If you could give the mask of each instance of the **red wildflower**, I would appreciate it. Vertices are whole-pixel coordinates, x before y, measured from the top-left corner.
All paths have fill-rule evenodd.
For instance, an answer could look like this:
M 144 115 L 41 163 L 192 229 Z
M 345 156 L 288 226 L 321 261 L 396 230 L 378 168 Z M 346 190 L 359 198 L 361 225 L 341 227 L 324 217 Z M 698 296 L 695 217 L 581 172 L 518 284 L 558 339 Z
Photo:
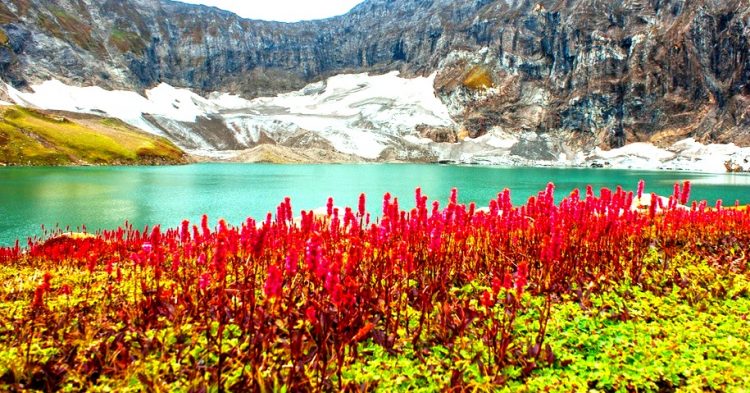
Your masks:
M 516 273 L 515 280 L 515 286 L 518 296 L 522 294 L 525 287 L 527 283 L 528 275 L 528 265 L 526 261 L 522 261 L 518 266 Z
M 183 220 L 181 224 L 180 235 L 180 242 L 184 244 L 190 241 L 190 234 L 189 221 L 187 220 Z
M 289 275 L 293 275 L 297 273 L 298 267 L 298 253 L 296 248 L 292 247 L 288 252 L 285 261 L 285 269 Z
M 204 273 L 200 276 L 199 281 L 199 289 L 201 290 L 205 290 L 210 284 L 210 276 L 208 273 Z
M 318 323 L 317 322 L 317 318 L 316 311 L 314 307 L 315 306 L 308 306 L 305 311 L 305 316 L 308 321 L 312 324 Z
M 640 201 L 642 199 L 644 190 L 645 188 L 645 184 L 644 180 L 640 180 L 638 183 L 637 193 L 637 197 Z
M 651 219 L 654 219 L 656 214 L 657 209 L 659 200 L 655 193 L 651 193 L 651 202 L 649 208 L 649 215 Z
M 366 209 L 364 208 L 366 208 L 365 203 L 366 205 L 366 198 L 364 193 L 361 193 L 359 197 L 358 206 L 358 211 L 359 217 L 364 217 Z
M 151 253 L 151 252 L 153 249 L 153 245 L 149 242 L 144 242 L 142 245 L 142 249 L 146 254 Z
M 484 291 L 482 294 L 480 301 L 480 304 L 485 307 L 489 308 L 493 306 L 494 304 L 494 298 L 492 294 L 488 291 Z
M 264 292 L 266 296 L 272 299 L 275 298 L 280 297 L 282 292 L 282 276 L 281 272 L 275 265 L 271 265 L 268 269 L 268 276 L 266 282 L 264 286 Z
M 32 307 L 36 309 L 44 307 L 44 294 L 50 291 L 51 285 L 51 281 L 52 275 L 48 272 L 44 274 L 42 283 L 35 289 L 34 298 L 32 303 Z

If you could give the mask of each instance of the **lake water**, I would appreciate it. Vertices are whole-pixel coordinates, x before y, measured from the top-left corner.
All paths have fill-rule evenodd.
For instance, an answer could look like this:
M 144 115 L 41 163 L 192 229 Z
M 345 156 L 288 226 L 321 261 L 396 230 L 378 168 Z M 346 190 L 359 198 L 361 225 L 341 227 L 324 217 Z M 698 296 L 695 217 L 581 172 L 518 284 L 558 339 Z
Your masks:
M 366 192 L 369 212 L 379 213 L 383 194 L 388 191 L 398 198 L 403 207 L 413 207 L 414 188 L 421 186 L 425 195 L 445 203 L 453 186 L 459 188 L 459 202 L 484 205 L 506 187 L 511 189 L 514 203 L 522 203 L 530 196 L 542 190 L 550 180 L 555 183 L 558 197 L 590 184 L 596 188 L 621 186 L 634 191 L 640 178 L 646 180 L 646 192 L 671 194 L 674 182 L 689 180 L 693 182 L 692 198 L 713 201 L 721 197 L 729 205 L 738 200 L 743 204 L 750 203 L 750 176 L 744 175 L 598 169 L 510 168 L 405 164 L 320 165 L 212 164 L 168 167 L 81 167 L 59 168 L 0 168 L 0 246 L 41 233 L 41 225 L 74 228 L 85 224 L 89 231 L 116 228 L 127 220 L 137 227 L 160 224 L 164 227 L 175 227 L 185 218 L 197 223 L 202 214 L 208 214 L 212 222 L 224 217 L 231 224 L 240 224 L 248 215 L 260 220 L 288 195 L 295 211 L 323 206 L 330 195 L 338 206 L 356 206 L 359 193 Z

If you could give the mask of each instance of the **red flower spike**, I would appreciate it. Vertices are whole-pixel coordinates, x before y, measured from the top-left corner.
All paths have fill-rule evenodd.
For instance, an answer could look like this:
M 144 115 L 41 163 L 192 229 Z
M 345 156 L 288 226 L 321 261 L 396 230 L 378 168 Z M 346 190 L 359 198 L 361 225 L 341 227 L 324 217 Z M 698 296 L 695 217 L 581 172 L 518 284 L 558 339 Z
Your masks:
M 52 275 L 48 272 L 43 275 L 42 283 L 35 289 L 34 296 L 32 303 L 32 308 L 37 309 L 45 307 L 44 301 L 44 297 L 45 293 L 49 292 L 51 288 L 51 283 Z
M 523 262 L 519 263 L 515 277 L 515 288 L 518 296 L 520 297 L 527 283 L 528 275 L 528 265 L 526 261 L 521 261 Z
M 640 201 L 642 199 L 644 190 L 645 188 L 645 184 L 644 180 L 639 180 L 638 184 L 637 193 L 637 197 Z
M 209 287 L 210 283 L 210 275 L 207 273 L 205 273 L 200 276 L 199 281 L 199 288 L 201 291 L 205 290 Z
M 509 290 L 513 287 L 514 283 L 513 281 L 513 277 L 511 273 L 505 273 L 503 280 L 502 287 L 507 290 Z
M 305 316 L 308 321 L 312 324 L 317 324 L 318 321 L 317 316 L 316 309 L 312 306 L 308 306 L 305 310 Z
M 687 205 L 687 204 L 690 199 L 690 182 L 686 180 L 682 185 L 682 193 L 680 196 L 680 204 L 683 205 Z
M 189 221 L 187 220 L 183 220 L 181 224 L 180 235 L 180 242 L 184 244 L 188 243 L 190 240 L 190 234 Z
M 494 304 L 495 303 L 493 295 L 488 291 L 484 291 L 481 296 L 480 303 L 481 305 L 487 308 L 491 308 Z
M 210 227 L 209 229 L 208 222 L 208 217 L 207 215 L 203 215 L 201 219 L 201 223 L 202 235 L 203 239 L 206 240 L 210 238 L 211 234 Z
M 387 215 L 389 210 L 391 195 L 391 194 L 387 192 L 384 194 L 383 201 L 383 211 L 382 209 L 383 215 Z
M 364 193 L 361 193 L 359 197 L 358 204 L 358 213 L 359 217 L 364 217 L 366 210 L 366 197 Z
M 280 270 L 276 266 L 270 265 L 268 271 L 268 276 L 266 282 L 264 286 L 264 294 L 271 299 L 280 297 L 282 292 L 282 275 Z

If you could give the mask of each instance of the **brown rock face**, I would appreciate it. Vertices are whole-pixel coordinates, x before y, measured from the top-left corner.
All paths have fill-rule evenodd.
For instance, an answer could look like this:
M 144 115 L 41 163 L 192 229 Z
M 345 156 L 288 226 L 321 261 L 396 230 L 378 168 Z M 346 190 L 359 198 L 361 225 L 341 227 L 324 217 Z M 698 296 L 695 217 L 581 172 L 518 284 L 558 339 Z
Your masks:
M 436 91 L 473 138 L 482 135 L 495 127 L 513 131 L 532 130 L 556 134 L 571 146 L 583 140 L 603 148 L 618 147 L 631 142 L 648 141 L 664 146 L 687 137 L 694 137 L 700 141 L 750 145 L 750 45 L 750 1 L 635 1 L 613 2 L 590 1 L 544 2 L 531 6 L 513 8 L 498 4 L 487 22 L 487 50 L 456 52 L 444 61 L 435 83 Z M 491 70 L 492 88 L 478 89 L 458 83 L 479 66 Z
M 458 136 L 455 129 L 444 127 L 436 127 L 423 124 L 419 124 L 416 128 L 417 133 L 423 138 L 427 138 L 439 143 L 455 143 L 459 141 Z
M 247 96 L 268 95 L 300 88 L 307 83 L 336 73 L 399 70 L 408 75 L 438 73 L 434 87 L 468 137 L 479 137 L 499 127 L 507 132 L 531 132 L 555 135 L 564 145 L 614 147 L 639 140 L 665 145 L 688 136 L 706 142 L 731 142 L 750 146 L 750 0 L 536 0 L 367 0 L 346 15 L 320 21 L 289 24 L 246 20 L 221 10 L 162 0 L 0 0 L 0 78 L 17 86 L 52 78 L 71 83 L 140 90 L 162 82 L 199 91 L 231 91 Z M 452 135 L 428 131 L 428 137 L 451 142 Z

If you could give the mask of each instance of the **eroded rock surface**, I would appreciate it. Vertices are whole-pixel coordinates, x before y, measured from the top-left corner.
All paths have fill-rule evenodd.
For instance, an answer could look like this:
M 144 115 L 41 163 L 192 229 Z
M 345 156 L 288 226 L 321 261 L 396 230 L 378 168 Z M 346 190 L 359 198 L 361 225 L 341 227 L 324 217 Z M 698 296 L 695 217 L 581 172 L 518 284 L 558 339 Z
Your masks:
M 247 20 L 217 9 L 162 0 L 0 0 L 0 78 L 18 88 L 55 78 L 69 84 L 142 91 L 163 82 L 205 94 L 214 91 L 235 92 L 248 98 L 301 89 L 308 84 L 341 73 L 401 71 L 404 76 L 437 74 L 433 87 L 455 121 L 455 127 L 414 129 L 412 134 L 445 144 L 499 136 L 518 143 L 497 152 L 535 160 L 572 160 L 582 152 L 596 148 L 607 150 L 638 142 L 649 142 L 664 148 L 689 137 L 703 143 L 731 143 L 750 147 L 750 0 L 634 0 L 612 1 L 582 0 L 367 0 L 345 15 L 325 20 L 290 24 Z M 233 128 L 209 118 L 196 126 L 216 148 L 237 149 L 248 146 L 229 137 Z M 413 146 L 398 139 L 382 156 L 408 158 L 416 153 L 392 151 Z M 442 147 L 466 153 L 472 147 Z M 423 160 L 432 153 L 416 154 Z

